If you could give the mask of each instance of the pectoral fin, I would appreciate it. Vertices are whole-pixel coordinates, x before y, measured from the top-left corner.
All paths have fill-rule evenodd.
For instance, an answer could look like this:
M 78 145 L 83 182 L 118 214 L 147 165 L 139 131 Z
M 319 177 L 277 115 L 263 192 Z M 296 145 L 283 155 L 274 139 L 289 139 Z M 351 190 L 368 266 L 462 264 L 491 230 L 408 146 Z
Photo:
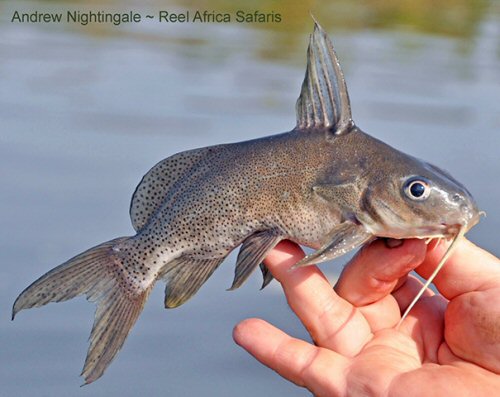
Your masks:
M 268 230 L 255 233 L 250 236 L 244 241 L 242 246 L 238 255 L 234 280 L 229 290 L 237 289 L 248 278 L 251 273 L 263 260 L 269 251 L 275 247 L 282 238 L 279 234 L 272 230 Z M 263 270 L 264 283 L 262 287 L 263 289 L 272 278 L 269 278 L 270 273 Z
M 324 262 L 338 257 L 354 249 L 372 239 L 373 235 L 367 232 L 362 225 L 360 225 L 350 222 L 344 222 L 334 228 L 327 243 L 323 245 L 320 249 L 304 258 L 293 266 L 292 269 L 296 268 Z

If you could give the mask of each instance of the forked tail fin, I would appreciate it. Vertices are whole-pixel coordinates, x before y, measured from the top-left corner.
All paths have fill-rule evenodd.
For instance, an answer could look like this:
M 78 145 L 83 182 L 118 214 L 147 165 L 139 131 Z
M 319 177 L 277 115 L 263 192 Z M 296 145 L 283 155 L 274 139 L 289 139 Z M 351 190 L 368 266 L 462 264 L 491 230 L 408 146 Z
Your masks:
M 86 384 L 93 382 L 101 376 L 122 346 L 130 330 L 136 321 L 155 282 L 144 289 L 132 285 L 130 281 L 126 279 L 126 269 L 123 265 L 123 260 L 113 248 L 126 242 L 129 238 L 121 237 L 99 245 L 84 252 L 48 272 L 24 290 L 15 301 L 12 313 L 12 320 L 20 310 L 42 306 L 50 302 L 58 302 L 67 300 L 82 294 L 86 294 L 88 300 L 97 304 L 94 322 L 90 337 L 90 344 L 82 374 Z

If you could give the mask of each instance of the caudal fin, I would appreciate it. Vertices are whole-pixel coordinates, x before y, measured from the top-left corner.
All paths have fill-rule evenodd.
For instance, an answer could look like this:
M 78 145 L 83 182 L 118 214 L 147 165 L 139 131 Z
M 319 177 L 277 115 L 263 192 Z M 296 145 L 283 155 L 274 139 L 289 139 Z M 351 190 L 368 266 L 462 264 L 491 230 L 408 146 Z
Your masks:
M 122 260 L 117 252 L 113 248 L 125 242 L 129 237 L 122 237 L 99 245 L 86 251 L 63 264 L 53 269 L 38 279 L 21 293 L 13 305 L 12 320 L 20 310 L 42 306 L 50 302 L 58 302 L 67 300 L 82 294 L 86 294 L 88 300 L 97 303 L 94 323 L 90 337 L 90 345 L 82 374 L 86 384 L 93 382 L 101 376 L 122 346 L 130 330 L 136 321 L 141 311 L 154 283 L 145 289 L 133 288 L 123 277 L 125 269 L 122 265 Z

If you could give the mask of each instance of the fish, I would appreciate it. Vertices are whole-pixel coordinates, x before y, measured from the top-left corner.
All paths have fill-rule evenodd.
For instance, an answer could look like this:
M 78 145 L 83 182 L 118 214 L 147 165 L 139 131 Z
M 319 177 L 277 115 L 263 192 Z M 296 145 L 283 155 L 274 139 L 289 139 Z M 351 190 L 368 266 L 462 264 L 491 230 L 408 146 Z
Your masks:
M 262 261 L 281 240 L 289 240 L 316 250 L 296 264 L 293 268 L 325 262 L 362 246 L 377 238 L 424 239 L 447 238 L 457 240 L 478 222 L 481 214 L 470 192 L 447 172 L 429 163 L 404 153 L 363 132 L 353 120 L 346 82 L 332 43 L 323 28 L 316 22 L 308 44 L 306 72 L 296 104 L 296 125 L 291 131 L 248 141 L 211 146 L 177 153 L 159 162 L 146 173 L 135 190 L 130 205 L 130 216 L 135 235 L 116 238 L 89 249 L 46 273 L 24 290 L 13 304 L 12 319 L 22 310 L 68 300 L 83 294 L 97 305 L 86 360 L 81 374 L 87 384 L 99 379 L 122 347 L 156 282 L 166 283 L 164 304 L 166 308 L 176 308 L 190 299 L 234 249 L 241 246 L 237 257 L 234 278 L 230 290 L 239 288 L 258 266 L 262 270 L 263 288 L 274 278 Z

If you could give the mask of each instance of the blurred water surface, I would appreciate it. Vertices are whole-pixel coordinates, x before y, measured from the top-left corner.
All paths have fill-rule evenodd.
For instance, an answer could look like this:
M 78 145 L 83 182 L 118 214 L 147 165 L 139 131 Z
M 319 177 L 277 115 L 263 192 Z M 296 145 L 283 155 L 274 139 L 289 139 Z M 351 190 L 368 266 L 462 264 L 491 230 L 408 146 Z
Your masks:
M 249 315 L 265 318 L 293 335 L 307 339 L 306 333 L 291 313 L 276 283 L 259 293 L 260 279 L 257 274 L 237 292 L 225 292 L 232 281 L 234 258 L 233 254 L 191 301 L 177 310 L 163 310 L 163 285 L 156 288 L 123 349 L 101 380 L 81 389 L 78 374 L 84 360 L 94 309 L 84 298 L 21 313 L 13 324 L 9 321 L 10 307 L 18 293 L 38 276 L 82 250 L 113 237 L 133 234 L 128 215 L 129 200 L 141 176 L 156 162 L 179 151 L 207 145 L 251 139 L 292 129 L 295 120 L 294 105 L 303 76 L 308 34 L 312 27 L 310 9 L 332 36 L 342 62 L 350 92 L 354 118 L 364 130 L 394 146 L 447 169 L 468 187 L 488 215 L 470 234 L 471 239 L 497 254 L 499 229 L 500 33 L 500 10 L 498 4 L 484 1 L 393 1 L 379 2 L 364 0 L 355 4 L 344 0 L 323 3 L 271 1 L 137 2 L 0 2 L 0 162 L 2 227 L 0 231 L 0 394 L 7 396 L 132 396 L 137 395 L 302 396 L 308 393 L 291 385 L 247 356 L 231 339 L 232 326 Z M 131 26 L 17 24 L 9 22 L 13 10 L 66 10 L 70 8 L 149 12 L 167 7 L 173 10 L 204 9 L 233 12 L 238 9 L 276 11 L 284 16 L 280 24 L 161 24 L 149 22 Z M 334 281 L 344 259 L 322 267 Z

